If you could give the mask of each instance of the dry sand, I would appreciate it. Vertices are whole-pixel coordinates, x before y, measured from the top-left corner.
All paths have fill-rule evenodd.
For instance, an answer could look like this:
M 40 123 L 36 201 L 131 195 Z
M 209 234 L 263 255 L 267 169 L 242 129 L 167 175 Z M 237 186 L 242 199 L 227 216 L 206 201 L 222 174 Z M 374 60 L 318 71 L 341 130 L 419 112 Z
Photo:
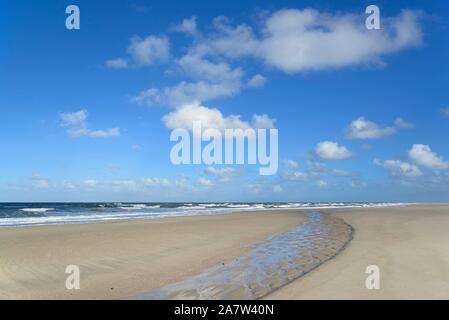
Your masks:
M 305 276 L 298 279 L 267 297 L 273 299 L 449 299 L 449 205 L 417 205 L 412 206 L 392 208 L 352 210 L 341 211 L 334 214 L 342 218 L 355 228 L 354 237 L 343 252 Z M 377 265 L 380 269 L 380 290 L 368 290 L 365 286 L 365 280 L 368 275 L 365 271 L 368 265 Z
M 49 299 L 84 298 L 88 299 L 109 298 L 127 298 L 197 274 L 205 269 L 244 254 L 255 241 L 262 240 L 274 233 L 283 232 L 306 221 L 305 217 L 297 212 L 284 211 L 280 212 L 259 212 L 219 215 L 116 222 L 96 223 L 76 225 L 40 226 L 4 229 L 0 229 L 0 299 Z M 81 290 L 70 290 L 65 289 L 66 265 L 80 265 L 81 277 Z

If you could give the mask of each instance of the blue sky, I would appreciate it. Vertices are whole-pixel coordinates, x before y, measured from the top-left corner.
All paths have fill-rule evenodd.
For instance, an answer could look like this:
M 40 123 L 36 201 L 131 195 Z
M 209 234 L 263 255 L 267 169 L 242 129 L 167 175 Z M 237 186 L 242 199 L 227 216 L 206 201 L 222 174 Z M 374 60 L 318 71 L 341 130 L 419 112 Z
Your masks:
M 242 4 L 235 1 L 212 2 L 208 1 L 101 1 L 1 1 L 0 20 L 0 104 L 2 112 L 0 131 L 0 201 L 449 201 L 449 150 L 446 138 L 449 132 L 449 67 L 447 60 L 449 49 L 449 8 L 444 1 L 344 1 L 246 1 Z M 230 123 L 230 115 L 240 115 L 240 124 L 252 126 L 253 115 L 265 115 L 267 122 L 279 130 L 279 170 L 275 176 L 260 176 L 256 166 L 237 166 L 174 165 L 169 161 L 171 120 L 186 124 L 181 112 L 188 105 L 193 116 L 200 114 L 209 119 L 218 113 L 220 123 Z M 371 3 L 380 7 L 381 30 L 365 29 L 365 7 Z M 81 30 L 67 30 L 65 9 L 68 4 L 78 4 L 81 14 Z

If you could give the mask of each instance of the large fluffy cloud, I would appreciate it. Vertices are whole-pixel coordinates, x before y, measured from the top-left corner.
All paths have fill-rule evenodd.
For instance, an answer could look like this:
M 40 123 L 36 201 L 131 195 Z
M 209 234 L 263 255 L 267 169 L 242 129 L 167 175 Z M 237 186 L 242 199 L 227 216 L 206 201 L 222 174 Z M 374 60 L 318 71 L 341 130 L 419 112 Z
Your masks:
M 412 161 L 421 166 L 436 170 L 449 169 L 449 162 L 444 160 L 443 158 L 436 153 L 432 151 L 429 145 L 418 144 L 414 144 L 408 153 L 409 156 Z
M 350 14 L 329 14 L 310 9 L 301 10 L 293 9 L 276 11 L 265 22 L 264 34 L 257 52 L 267 63 L 287 72 L 299 72 L 307 70 L 315 70 L 344 67 L 363 63 L 376 62 L 384 55 L 421 44 L 421 33 L 417 18 L 417 14 L 411 11 L 402 11 L 400 15 L 394 18 L 384 19 L 381 30 L 368 30 L 363 23 L 363 17 Z
M 177 107 L 183 104 L 237 95 L 243 87 L 262 87 L 267 79 L 260 75 L 252 75 L 245 85 L 242 79 L 244 73 L 242 68 L 231 66 L 241 58 L 251 58 L 287 73 L 296 73 L 314 70 L 333 69 L 368 63 L 381 63 L 384 56 L 404 49 L 419 46 L 422 41 L 422 34 L 416 12 L 405 10 L 395 17 L 382 19 L 382 28 L 378 30 L 368 30 L 365 26 L 363 14 L 335 13 L 325 13 L 310 9 L 286 9 L 273 12 L 261 19 L 259 30 L 253 31 L 253 28 L 245 24 L 233 26 L 227 17 L 214 18 L 212 31 L 203 35 L 197 28 L 195 17 L 186 19 L 173 30 L 198 35 L 187 49 L 185 55 L 175 60 L 176 64 L 186 78 L 177 84 L 161 88 L 149 88 L 134 97 L 133 101 L 150 105 L 161 104 Z M 136 61 L 142 64 L 150 64 L 157 59 L 152 56 L 168 56 L 168 40 L 151 36 L 144 39 L 134 39 L 129 51 Z M 151 49 L 160 47 L 164 50 Z
M 174 129 L 181 128 L 191 130 L 192 126 L 195 121 L 200 121 L 203 129 L 213 128 L 222 131 L 226 129 L 245 129 L 252 128 L 256 129 L 261 128 L 273 128 L 275 124 L 275 119 L 271 119 L 266 115 L 253 115 L 253 118 L 251 122 L 241 120 L 239 115 L 234 115 L 224 116 L 217 108 L 209 108 L 198 103 L 197 101 L 193 103 L 184 105 L 164 116 L 162 119 L 167 128 Z
M 353 65 L 368 63 L 379 63 L 384 55 L 393 53 L 407 48 L 419 46 L 422 41 L 422 34 L 418 19 L 420 14 L 409 10 L 404 10 L 396 17 L 382 19 L 382 28 L 378 30 L 367 30 L 364 22 L 365 16 L 347 13 L 327 13 L 312 9 L 283 9 L 272 13 L 262 20 L 259 32 L 261 36 L 257 37 L 250 26 L 243 24 L 233 27 L 225 17 L 219 17 L 214 20 L 214 25 L 217 32 L 206 38 L 196 48 L 203 53 L 218 54 L 231 58 L 236 58 L 249 56 L 257 58 L 272 66 L 288 73 L 295 73 L 310 70 L 335 69 Z

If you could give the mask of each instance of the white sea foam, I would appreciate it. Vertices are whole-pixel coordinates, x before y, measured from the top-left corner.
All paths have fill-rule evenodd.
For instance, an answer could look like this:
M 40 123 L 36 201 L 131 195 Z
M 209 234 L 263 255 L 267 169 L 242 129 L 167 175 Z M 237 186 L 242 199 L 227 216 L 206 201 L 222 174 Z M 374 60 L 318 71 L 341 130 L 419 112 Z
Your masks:
M 156 205 L 138 204 L 133 204 L 125 205 L 121 204 L 121 205 L 117 207 L 124 210 L 134 210 L 151 209 L 160 208 L 160 205 Z
M 53 208 L 24 208 L 19 210 L 25 212 L 30 213 L 44 213 L 49 211 L 53 211 L 55 209 Z

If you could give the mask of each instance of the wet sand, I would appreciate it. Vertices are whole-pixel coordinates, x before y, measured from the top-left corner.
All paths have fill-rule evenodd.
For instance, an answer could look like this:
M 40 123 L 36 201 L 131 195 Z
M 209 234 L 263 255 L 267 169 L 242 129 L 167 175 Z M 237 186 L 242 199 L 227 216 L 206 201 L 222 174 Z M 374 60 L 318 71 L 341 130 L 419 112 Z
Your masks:
M 412 206 L 388 208 L 341 210 L 333 215 L 342 218 L 355 228 L 353 239 L 341 253 L 303 277 L 276 291 L 267 297 L 271 299 L 449 299 L 449 205 L 417 205 Z M 380 290 L 368 290 L 365 286 L 366 277 L 365 270 L 368 265 L 377 265 L 380 269 Z
M 275 290 L 313 270 L 318 266 L 337 255 L 348 243 L 352 238 L 353 229 L 341 219 L 330 215 L 316 212 L 305 212 L 305 216 L 309 219 L 304 223 L 285 232 L 278 233 L 254 244 L 249 252 L 233 260 L 203 271 L 197 275 L 176 283 L 171 284 L 136 297 L 140 299 L 211 299 L 215 300 L 258 299 L 263 297 Z
M 273 234 L 286 231 L 307 221 L 303 214 L 291 211 L 270 211 L 207 216 L 202 216 L 85 224 L 77 225 L 42 226 L 0 229 L 0 299 L 91 299 L 128 298 L 198 274 L 208 268 L 236 258 L 246 253 L 254 242 L 264 239 Z M 80 265 L 81 277 L 81 290 L 67 290 L 65 286 L 66 277 L 65 270 L 67 265 Z

